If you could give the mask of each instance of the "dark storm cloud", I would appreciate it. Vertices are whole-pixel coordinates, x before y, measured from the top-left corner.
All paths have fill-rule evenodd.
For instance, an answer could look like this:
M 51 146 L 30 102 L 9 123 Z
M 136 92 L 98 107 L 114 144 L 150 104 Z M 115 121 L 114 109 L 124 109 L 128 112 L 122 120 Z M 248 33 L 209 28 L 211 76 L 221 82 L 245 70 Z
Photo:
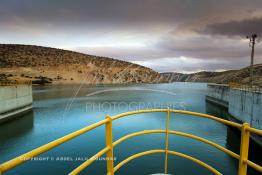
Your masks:
M 139 27 L 147 28 L 147 24 L 156 26 L 161 24 L 178 25 L 192 27 L 190 24 L 201 23 L 209 20 L 208 17 L 223 18 L 223 14 L 230 16 L 237 12 L 239 16 L 248 15 L 252 14 L 251 11 L 255 11 L 259 8 L 258 4 L 262 4 L 260 0 L 253 0 L 249 1 L 241 0 L 233 0 L 229 1 L 225 0 L 200 0 L 196 1 L 192 0 L 105 0 L 65 0 L 61 1 L 47 0 L 2 0 L 0 8 L 0 21 L 11 22 L 17 17 L 23 21 L 26 21 L 33 26 L 44 24 L 48 24 L 56 26 L 67 27 L 71 28 L 70 24 L 75 25 L 77 24 L 79 27 L 86 26 L 93 27 L 93 25 L 98 25 L 111 27 L 115 25 L 120 28 L 125 27 L 132 27 L 131 29 Z
M 152 0 L 61 0 L 57 1 L 53 0 L 0 0 L 0 42 L 5 43 L 15 43 L 41 45 L 55 47 L 62 47 L 98 55 L 108 56 L 147 65 L 159 71 L 178 71 L 211 70 L 224 69 L 235 68 L 239 68 L 248 64 L 248 60 L 250 53 L 250 49 L 247 42 L 241 41 L 241 37 L 236 38 L 235 36 L 244 36 L 251 32 L 261 33 L 262 5 L 261 0 Z M 256 62 L 262 58 L 262 49 L 260 45 L 257 45 L 256 52 Z M 252 31 L 248 31 L 249 27 Z
M 240 42 L 241 38 L 235 39 L 231 37 L 216 37 L 201 35 L 196 36 L 192 36 L 188 38 L 183 39 L 178 39 L 173 37 L 169 35 L 164 38 L 157 43 L 158 48 L 167 49 L 169 54 L 171 52 L 177 56 L 181 55 L 189 57 L 203 59 L 203 58 L 210 59 L 216 59 L 218 58 L 226 60 L 231 59 L 232 61 L 240 58 L 247 57 L 250 52 L 250 48 L 248 44 L 248 40 L 243 37 L 244 41 Z M 257 45 L 256 55 L 262 56 L 262 49 L 261 45 Z
M 240 21 L 230 21 L 222 23 L 218 23 L 212 24 L 206 27 L 201 33 L 204 33 L 216 35 L 234 36 L 238 36 L 242 37 L 253 34 L 254 33 L 258 34 L 260 37 L 262 34 L 262 17 L 256 17 L 258 18 L 253 18 L 247 19 Z

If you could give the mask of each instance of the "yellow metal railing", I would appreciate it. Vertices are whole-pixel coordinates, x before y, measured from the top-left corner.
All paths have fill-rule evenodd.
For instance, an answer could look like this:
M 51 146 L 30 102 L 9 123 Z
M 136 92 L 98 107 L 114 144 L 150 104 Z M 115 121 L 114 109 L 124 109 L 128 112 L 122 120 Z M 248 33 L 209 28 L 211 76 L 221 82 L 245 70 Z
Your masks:
M 123 113 L 112 117 L 108 116 L 103 120 L 72 133 L 56 140 L 31 151 L 11 160 L 4 163 L 0 165 L 0 174 L 14 168 L 30 159 L 48 151 L 76 137 L 100 126 L 105 124 L 106 130 L 106 147 L 87 160 L 68 174 L 75 175 L 79 173 L 100 157 L 106 153 L 107 160 L 107 174 L 112 175 L 123 166 L 130 161 L 139 157 L 150 154 L 156 154 L 158 153 L 165 154 L 164 167 L 164 173 L 168 174 L 168 155 L 175 155 L 192 161 L 204 167 L 209 170 L 213 173 L 217 175 L 222 175 L 219 171 L 207 164 L 193 157 L 177 152 L 168 150 L 168 146 L 169 140 L 168 135 L 173 134 L 194 139 L 210 145 L 214 147 L 239 160 L 238 175 L 246 175 L 247 171 L 247 165 L 258 171 L 262 173 L 262 167 L 253 162 L 248 159 L 248 154 L 250 133 L 256 134 L 262 136 L 262 131 L 254 128 L 250 127 L 248 123 L 240 124 L 219 118 L 211 115 L 188 111 L 179 110 L 171 109 L 153 109 L 149 110 L 142 110 Z M 237 128 L 241 130 L 241 136 L 240 155 L 237 154 L 213 142 L 200 137 L 182 132 L 175 131 L 169 130 L 169 125 L 170 113 L 184 114 L 189 115 L 211 119 L 220 122 L 229 126 Z M 150 113 L 153 112 L 163 112 L 167 113 L 166 120 L 166 130 L 146 130 L 130 134 L 125 136 L 114 142 L 113 141 L 112 126 L 112 122 L 115 120 L 125 116 L 144 113 Z M 122 161 L 118 165 L 114 166 L 114 155 L 113 150 L 117 145 L 126 140 L 133 137 L 146 134 L 152 134 L 155 133 L 164 133 L 166 137 L 165 142 L 165 149 L 150 150 L 136 154 Z

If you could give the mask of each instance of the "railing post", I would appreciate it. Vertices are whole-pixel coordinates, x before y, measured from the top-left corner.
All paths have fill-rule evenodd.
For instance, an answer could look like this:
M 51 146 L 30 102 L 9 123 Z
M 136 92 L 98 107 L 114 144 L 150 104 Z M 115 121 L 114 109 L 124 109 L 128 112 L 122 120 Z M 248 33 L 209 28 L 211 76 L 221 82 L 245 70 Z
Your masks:
M 242 125 L 241 132 L 241 140 L 240 153 L 239 166 L 238 171 L 238 175 L 246 175 L 247 171 L 247 162 L 246 162 L 248 159 L 249 142 L 250 133 L 248 129 L 251 126 L 247 123 L 245 123 Z
M 107 175 L 114 175 L 114 163 L 113 146 L 113 140 L 112 123 L 112 118 L 110 116 L 106 116 L 106 119 L 110 119 L 109 120 L 106 124 L 106 146 L 110 148 L 106 155 L 107 161 Z
M 166 131 L 165 136 L 166 134 L 165 145 L 165 166 L 164 173 L 167 174 L 168 170 L 168 152 L 169 140 L 168 135 L 169 137 L 169 124 L 170 116 L 170 112 L 169 107 L 167 111 L 166 122 Z

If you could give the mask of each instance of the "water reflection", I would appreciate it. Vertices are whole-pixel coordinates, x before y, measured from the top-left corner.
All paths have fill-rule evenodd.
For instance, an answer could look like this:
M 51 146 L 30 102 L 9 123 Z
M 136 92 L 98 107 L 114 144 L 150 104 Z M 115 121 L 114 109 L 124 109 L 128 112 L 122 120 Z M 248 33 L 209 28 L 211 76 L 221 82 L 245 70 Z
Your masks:
M 5 133 L 0 135 L 0 139 L 1 141 L 11 139 L 11 138 L 14 139 L 18 138 L 22 136 L 31 130 L 32 130 L 34 121 L 34 113 L 32 110 L 25 115 L 19 116 L 16 118 L 15 118 L 12 120 L 7 121 L 3 123 L 1 123 L 0 132 L 1 133 Z
M 11 120 L 1 123 L 0 130 L 0 153 L 1 157 L 4 157 L 6 161 L 7 160 L 6 155 L 13 155 L 14 158 L 15 156 L 14 151 L 10 150 L 14 145 L 18 145 L 17 148 L 20 148 L 19 143 L 24 142 L 26 137 L 30 136 L 31 133 L 33 129 L 34 123 L 34 113 L 35 112 L 31 111 L 22 116 L 19 116 Z

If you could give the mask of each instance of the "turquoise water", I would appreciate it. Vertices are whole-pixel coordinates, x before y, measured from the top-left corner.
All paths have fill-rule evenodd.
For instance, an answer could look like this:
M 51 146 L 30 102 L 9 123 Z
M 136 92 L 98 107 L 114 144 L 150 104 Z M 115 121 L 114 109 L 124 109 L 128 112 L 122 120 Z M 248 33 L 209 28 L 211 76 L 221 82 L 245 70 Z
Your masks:
M 34 98 L 33 111 L 17 119 L 4 123 L 0 125 L 0 162 L 6 161 L 19 155 L 60 137 L 82 128 L 105 118 L 106 115 L 113 115 L 141 108 L 164 108 L 168 107 L 206 113 L 216 114 L 222 117 L 226 116 L 222 109 L 217 108 L 212 105 L 205 102 L 205 96 L 207 92 L 207 84 L 177 83 L 172 84 L 154 84 L 123 86 L 99 86 L 95 87 L 85 86 L 56 86 L 34 87 Z M 91 156 L 105 146 L 105 128 L 102 126 L 54 149 L 40 156 L 36 160 L 32 160 L 10 171 L 6 174 L 32 175 L 36 174 L 40 175 L 49 174 L 66 174 L 82 163 L 84 159 Z M 238 134 L 222 124 L 206 119 L 176 114 L 172 114 L 170 121 L 170 128 L 174 130 L 190 133 L 203 137 L 237 152 L 239 143 Z M 232 175 L 237 174 L 237 170 L 238 162 L 234 159 L 222 152 L 201 142 L 179 136 L 170 135 L 169 149 L 193 156 L 214 167 L 224 174 Z M 113 136 L 115 140 L 127 134 L 138 131 L 149 129 L 165 129 L 165 113 L 151 113 L 149 114 L 141 114 L 122 118 L 113 122 L 113 127 L 114 131 Z M 152 134 L 132 138 L 120 144 L 113 150 L 116 158 L 115 165 L 132 154 L 152 149 L 164 149 L 165 136 L 162 134 Z M 132 161 L 120 169 L 116 174 L 125 175 L 161 173 L 164 169 L 164 155 L 160 154 L 155 154 L 142 157 Z M 169 158 L 169 173 L 177 175 L 196 174 L 207 175 L 212 173 L 191 161 L 182 158 L 170 155 Z M 106 174 L 106 162 L 102 159 L 95 162 L 80 174 L 93 174 L 98 175 Z

